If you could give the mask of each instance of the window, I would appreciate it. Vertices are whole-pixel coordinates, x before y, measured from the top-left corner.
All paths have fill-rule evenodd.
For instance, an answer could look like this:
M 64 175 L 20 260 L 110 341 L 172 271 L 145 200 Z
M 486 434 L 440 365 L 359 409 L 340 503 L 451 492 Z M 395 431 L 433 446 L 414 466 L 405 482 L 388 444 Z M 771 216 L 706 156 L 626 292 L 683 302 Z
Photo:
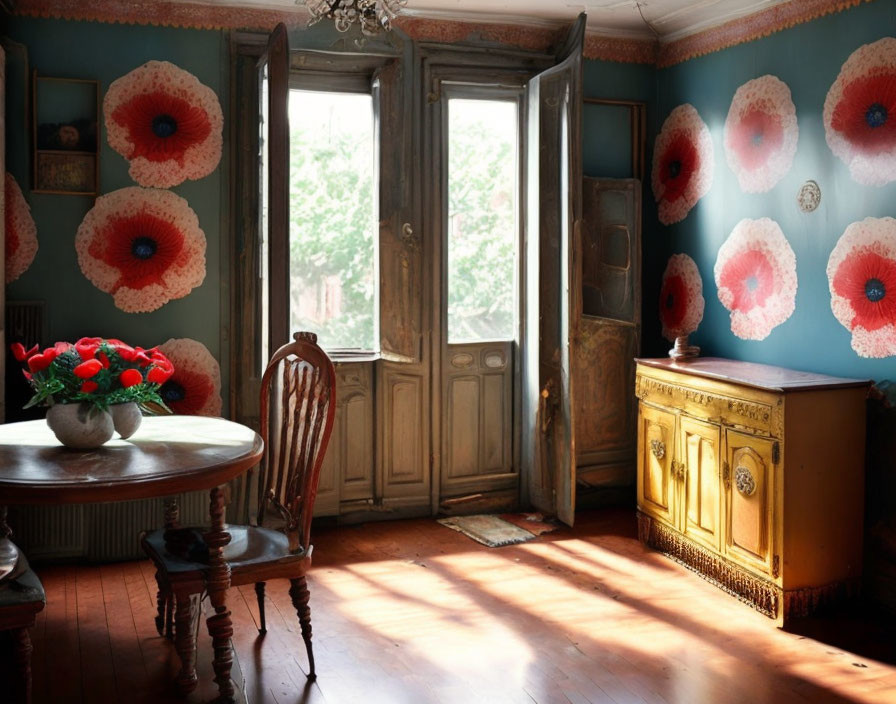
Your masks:
M 377 310 L 377 252 L 376 135 L 373 100 L 371 93 L 332 92 L 292 88 L 289 93 L 290 154 L 289 167 L 289 313 L 291 330 L 309 330 L 318 333 L 320 345 L 329 350 L 348 349 L 378 351 Z
M 447 295 L 448 343 L 515 339 L 517 327 L 518 237 L 519 187 L 517 175 L 519 166 L 518 101 L 514 100 L 451 98 L 448 102 L 448 212 L 447 246 L 448 268 Z

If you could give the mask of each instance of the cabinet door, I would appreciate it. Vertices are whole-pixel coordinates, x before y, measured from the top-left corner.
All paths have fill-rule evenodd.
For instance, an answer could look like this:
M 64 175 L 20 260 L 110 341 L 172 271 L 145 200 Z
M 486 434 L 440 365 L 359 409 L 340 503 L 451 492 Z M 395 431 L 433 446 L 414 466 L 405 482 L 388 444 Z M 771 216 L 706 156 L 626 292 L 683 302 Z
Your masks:
M 728 430 L 726 434 L 726 463 L 723 467 L 723 480 L 725 488 L 725 552 L 728 557 L 746 567 L 770 574 L 773 548 L 774 466 L 772 459 L 774 441 Z
M 639 408 L 638 425 L 638 506 L 645 513 L 675 527 L 673 507 L 676 502 L 675 492 L 677 485 L 671 471 L 674 456 L 676 432 L 676 417 L 673 413 L 649 406 L 642 403 Z
M 719 426 L 683 417 L 680 420 L 680 438 L 679 460 L 684 466 L 684 501 L 683 530 L 687 536 L 717 551 L 721 549 L 720 461 L 721 457 L 721 430 Z

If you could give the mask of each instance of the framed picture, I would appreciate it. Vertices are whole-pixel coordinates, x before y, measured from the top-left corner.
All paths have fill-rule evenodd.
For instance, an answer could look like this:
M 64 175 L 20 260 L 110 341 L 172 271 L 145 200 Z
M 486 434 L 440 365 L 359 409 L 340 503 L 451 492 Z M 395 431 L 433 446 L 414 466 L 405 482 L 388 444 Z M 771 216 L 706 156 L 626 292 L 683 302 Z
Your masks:
M 99 157 L 98 117 L 99 113 L 99 81 L 38 76 L 36 70 L 33 74 L 33 192 L 79 195 L 98 195 Z

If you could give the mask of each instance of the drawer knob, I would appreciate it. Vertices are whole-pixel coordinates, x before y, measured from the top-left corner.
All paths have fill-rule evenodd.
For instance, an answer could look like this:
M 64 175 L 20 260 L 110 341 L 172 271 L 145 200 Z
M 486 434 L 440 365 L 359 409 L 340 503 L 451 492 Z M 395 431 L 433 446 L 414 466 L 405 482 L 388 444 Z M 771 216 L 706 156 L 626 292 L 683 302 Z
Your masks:
M 665 445 L 663 441 L 654 439 L 650 443 L 651 451 L 656 459 L 661 460 L 665 455 Z
M 735 472 L 735 486 L 740 493 L 746 496 L 750 496 L 755 493 L 756 487 L 756 483 L 754 478 L 749 469 L 741 465 L 736 467 Z

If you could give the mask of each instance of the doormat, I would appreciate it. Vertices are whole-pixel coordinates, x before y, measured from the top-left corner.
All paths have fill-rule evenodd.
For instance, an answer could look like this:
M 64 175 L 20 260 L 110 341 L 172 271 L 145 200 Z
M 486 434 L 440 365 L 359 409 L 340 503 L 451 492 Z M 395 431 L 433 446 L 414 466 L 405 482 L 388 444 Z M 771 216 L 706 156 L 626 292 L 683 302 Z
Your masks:
M 536 512 L 531 513 L 523 513 L 501 514 L 500 518 L 520 527 L 537 536 L 557 530 L 560 526 L 555 519 L 546 519 L 542 513 Z
M 490 547 L 497 547 L 525 542 L 534 538 L 534 534 L 495 515 L 473 515 L 469 516 L 457 516 L 438 519 L 438 523 L 464 534 L 480 543 Z

